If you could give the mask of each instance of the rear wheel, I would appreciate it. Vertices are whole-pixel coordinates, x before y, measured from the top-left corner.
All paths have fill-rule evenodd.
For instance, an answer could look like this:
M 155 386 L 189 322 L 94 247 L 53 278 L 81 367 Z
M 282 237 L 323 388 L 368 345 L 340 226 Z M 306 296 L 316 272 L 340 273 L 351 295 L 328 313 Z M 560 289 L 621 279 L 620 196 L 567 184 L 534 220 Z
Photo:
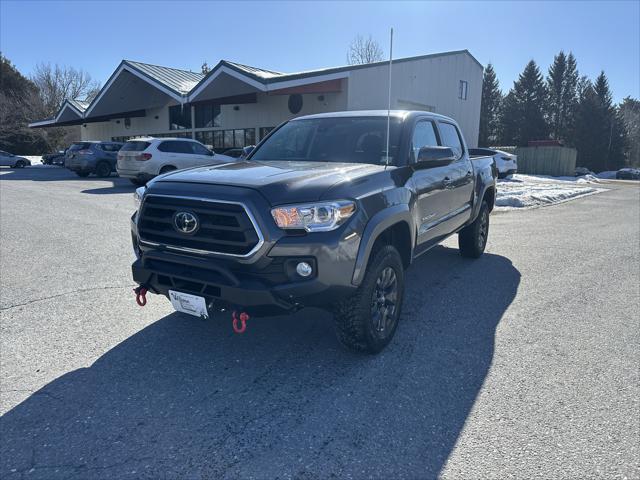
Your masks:
M 96 167 L 95 172 L 97 176 L 102 178 L 109 177 L 111 173 L 111 165 L 107 162 L 99 162 Z
M 478 215 L 475 221 L 460 231 L 458 235 L 460 253 L 464 257 L 473 258 L 477 258 L 481 256 L 485 249 L 488 237 L 489 229 L 489 208 L 487 202 L 483 201 Z
M 23 168 L 27 165 L 26 164 L 24 160 L 19 160 L 15 163 L 14 167 L 17 168 Z
M 353 350 L 371 353 L 378 353 L 390 342 L 396 331 L 401 311 L 404 291 L 404 274 L 402 261 L 398 252 L 393 246 L 387 245 L 378 250 L 373 256 L 368 266 L 362 283 L 355 294 L 341 302 L 336 306 L 334 314 L 336 333 L 339 341 L 345 346 Z

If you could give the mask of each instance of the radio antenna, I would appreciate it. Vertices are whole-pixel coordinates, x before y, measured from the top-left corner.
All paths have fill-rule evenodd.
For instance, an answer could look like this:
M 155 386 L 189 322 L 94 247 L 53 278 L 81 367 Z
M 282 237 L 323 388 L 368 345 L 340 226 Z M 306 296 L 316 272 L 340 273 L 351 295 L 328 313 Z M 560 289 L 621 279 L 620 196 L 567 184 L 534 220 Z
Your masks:
M 385 168 L 388 166 L 390 153 L 389 151 L 390 121 L 391 99 L 391 91 L 392 69 L 392 59 L 393 37 L 393 28 L 391 28 L 390 33 L 390 44 L 389 69 L 388 92 L 388 112 L 387 119 L 386 142 L 386 153 Z

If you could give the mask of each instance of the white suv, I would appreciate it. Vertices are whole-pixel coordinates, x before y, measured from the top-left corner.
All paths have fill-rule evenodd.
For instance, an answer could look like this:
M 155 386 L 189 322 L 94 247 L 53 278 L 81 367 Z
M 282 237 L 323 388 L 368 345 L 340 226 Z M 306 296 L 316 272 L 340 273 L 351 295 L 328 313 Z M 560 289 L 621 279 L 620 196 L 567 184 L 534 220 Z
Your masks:
M 118 153 L 117 160 L 117 172 L 121 177 L 129 178 L 132 183 L 142 185 L 155 176 L 177 169 L 199 166 L 220 164 L 235 161 L 234 158 L 219 154 L 215 154 L 199 142 L 191 139 L 181 138 L 159 138 L 147 137 L 133 139 L 125 143 Z

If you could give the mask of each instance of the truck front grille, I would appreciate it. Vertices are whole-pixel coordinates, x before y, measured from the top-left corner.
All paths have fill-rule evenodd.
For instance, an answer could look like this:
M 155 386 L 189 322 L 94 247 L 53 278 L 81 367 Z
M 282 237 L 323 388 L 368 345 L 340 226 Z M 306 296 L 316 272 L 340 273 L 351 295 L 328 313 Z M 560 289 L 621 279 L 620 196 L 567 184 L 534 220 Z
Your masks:
M 142 242 L 160 245 L 171 249 L 239 256 L 249 256 L 259 245 L 261 238 L 244 206 L 236 203 L 166 196 L 148 195 L 144 200 L 138 219 L 138 232 Z M 181 232 L 175 223 L 175 215 L 181 212 L 187 212 L 196 217 L 198 224 L 197 230 L 190 234 Z

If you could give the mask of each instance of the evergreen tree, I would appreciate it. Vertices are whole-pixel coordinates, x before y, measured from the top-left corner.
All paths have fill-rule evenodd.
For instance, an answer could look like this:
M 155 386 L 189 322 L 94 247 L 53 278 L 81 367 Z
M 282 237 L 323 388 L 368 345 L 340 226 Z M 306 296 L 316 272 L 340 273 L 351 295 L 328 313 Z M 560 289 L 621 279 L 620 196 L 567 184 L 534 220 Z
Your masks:
M 602 167 L 603 159 L 606 153 L 606 145 L 603 140 L 608 132 L 604 125 L 604 119 L 602 110 L 599 106 L 599 100 L 591 83 L 583 78 L 581 82 L 581 87 L 579 100 L 576 112 L 575 123 L 575 134 L 574 141 L 578 153 L 577 162 L 577 166 L 585 167 L 598 172 L 604 170 Z
M 554 57 L 554 61 L 550 67 L 547 78 L 548 101 L 547 106 L 547 117 L 550 129 L 551 136 L 556 139 L 563 140 L 567 143 L 572 143 L 572 126 L 577 100 L 577 88 L 578 80 L 577 63 L 572 53 L 566 56 L 562 50 L 559 54 Z
M 489 63 L 484 72 L 482 91 L 480 122 L 478 146 L 485 147 L 489 146 L 497 141 L 498 129 L 498 117 L 502 96 L 496 74 L 491 63 Z
M 640 101 L 630 97 L 626 97 L 618 108 L 625 127 L 628 141 L 625 155 L 626 159 L 626 164 L 640 169 Z
M 520 75 L 505 100 L 501 118 L 501 139 L 503 144 L 510 145 L 526 146 L 529 140 L 544 139 L 548 137 L 548 127 L 544 115 L 547 93 L 543 78 L 535 61 L 531 60 Z
M 552 137 L 559 140 L 561 127 L 563 120 L 564 81 L 567 67 L 567 61 L 566 56 L 562 50 L 554 58 L 554 60 L 549 69 L 547 79 L 548 100 L 547 109 L 547 114 Z
M 567 144 L 573 146 L 574 129 L 575 117 L 578 100 L 579 73 L 577 67 L 577 62 L 571 51 L 567 57 L 567 66 L 564 79 L 563 98 L 563 120 L 558 132 L 560 138 L 564 139 Z
M 607 78 L 603 70 L 594 82 L 594 90 L 598 100 L 600 111 L 601 109 L 602 126 L 605 130 L 605 135 L 606 153 L 604 157 L 604 170 L 614 170 L 622 167 L 625 163 L 625 152 L 627 141 L 626 131 L 623 120 L 617 108 L 615 108 L 612 101 L 612 97 Z

